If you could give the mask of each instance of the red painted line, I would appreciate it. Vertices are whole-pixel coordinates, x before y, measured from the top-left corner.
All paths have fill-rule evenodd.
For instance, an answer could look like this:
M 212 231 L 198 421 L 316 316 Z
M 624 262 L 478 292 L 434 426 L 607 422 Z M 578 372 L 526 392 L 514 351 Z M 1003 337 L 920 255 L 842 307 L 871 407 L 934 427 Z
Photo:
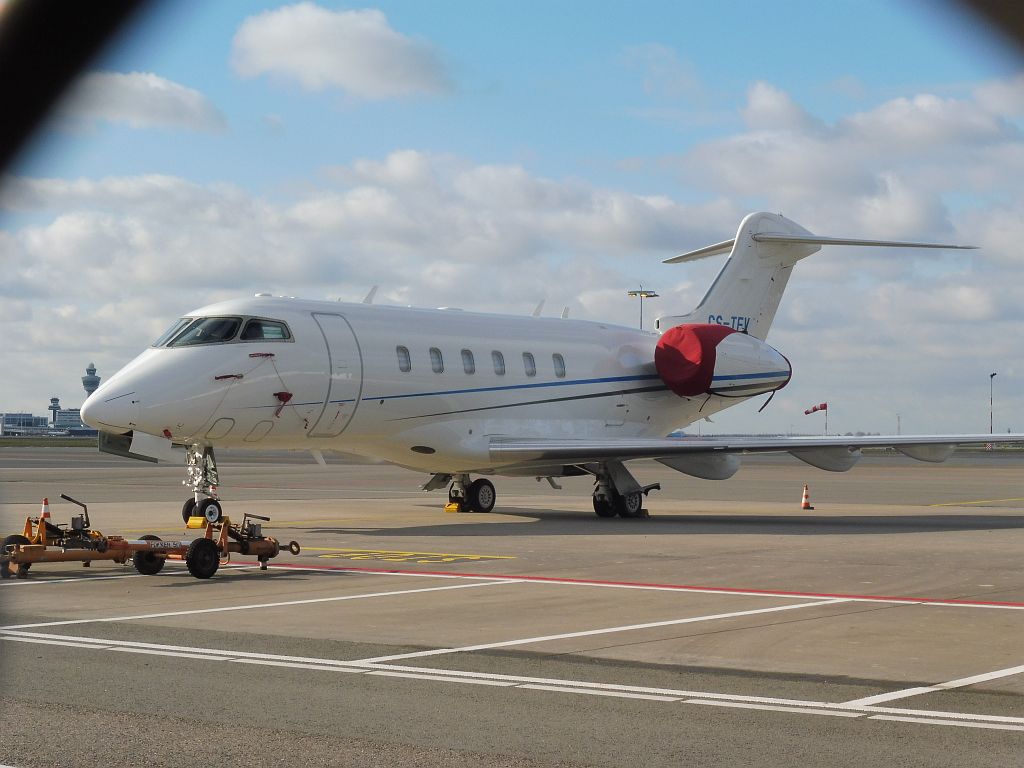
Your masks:
M 926 597 L 873 595 L 772 590 L 709 586 L 582 579 L 559 577 L 440 571 L 410 570 L 323 565 L 273 564 L 268 567 L 274 568 L 402 575 L 418 575 L 516 581 L 529 581 L 545 583 L 662 589 L 695 592 L 737 593 L 768 596 L 845 599 L 863 601 L 921 603 L 961 606 L 1024 608 L 1024 602 L 978 601 Z M 232 561 L 234 565 L 251 565 L 247 562 Z

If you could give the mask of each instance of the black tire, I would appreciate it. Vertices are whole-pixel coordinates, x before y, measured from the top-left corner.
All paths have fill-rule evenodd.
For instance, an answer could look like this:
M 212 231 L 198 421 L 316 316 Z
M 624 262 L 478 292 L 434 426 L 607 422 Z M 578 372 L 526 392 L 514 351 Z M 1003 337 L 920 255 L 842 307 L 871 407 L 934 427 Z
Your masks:
M 196 514 L 205 518 L 207 522 L 214 523 L 220 522 L 223 516 L 222 508 L 219 501 L 211 498 L 207 498 L 200 501 L 196 508 Z
M 194 498 L 189 498 L 184 503 L 182 510 L 182 519 L 187 525 L 189 518 L 195 515 L 196 506 L 196 502 Z
M 9 545 L 26 545 L 31 542 L 24 535 L 14 534 L 6 537 L 3 542 L 3 549 L 6 550 Z M 4 560 L 0 565 L 0 578 L 7 579 L 11 577 L 10 563 Z M 17 573 L 18 578 L 26 578 L 28 572 L 32 563 L 18 564 Z
M 632 493 L 622 494 L 615 493 L 613 501 L 613 507 L 619 516 L 625 518 L 636 518 L 642 516 L 643 502 L 643 495 L 641 491 L 637 491 Z
M 601 498 L 594 496 L 593 499 L 593 505 L 595 513 L 600 517 L 607 518 L 615 517 L 617 515 L 617 511 L 607 499 Z
M 220 553 L 216 544 L 212 539 L 200 538 L 191 542 L 187 550 L 185 558 L 189 573 L 197 579 L 209 579 L 215 574 L 219 566 Z
M 467 489 L 466 494 L 466 504 L 472 512 L 487 513 L 492 511 L 495 505 L 496 499 L 496 492 L 493 483 L 484 478 L 479 478 L 471 483 Z
M 155 575 L 161 571 L 166 561 L 166 557 L 159 555 L 152 551 L 137 551 L 133 553 L 132 562 L 137 572 L 143 575 Z M 158 536 L 146 534 L 140 537 L 141 540 L 148 541 L 161 541 Z

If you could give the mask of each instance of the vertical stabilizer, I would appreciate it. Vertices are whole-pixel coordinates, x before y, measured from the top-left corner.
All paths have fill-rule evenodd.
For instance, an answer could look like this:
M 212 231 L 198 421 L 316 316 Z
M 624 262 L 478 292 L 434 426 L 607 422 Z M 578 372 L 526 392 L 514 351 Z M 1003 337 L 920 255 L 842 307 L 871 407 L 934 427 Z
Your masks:
M 759 242 L 755 236 L 764 234 L 813 238 L 813 234 L 781 215 L 761 212 L 748 215 L 740 224 L 735 239 L 669 259 L 665 263 L 679 263 L 703 258 L 728 251 L 731 255 L 699 305 L 687 315 L 660 317 L 655 327 L 662 332 L 672 327 L 689 323 L 707 323 L 727 326 L 762 340 L 767 336 L 794 264 L 821 249 L 819 244 L 799 242 Z
M 690 314 L 657 318 L 656 328 L 662 331 L 684 324 L 704 324 L 723 325 L 764 341 L 773 321 L 792 269 L 796 262 L 818 251 L 822 245 L 832 245 L 927 249 L 974 249 L 974 246 L 933 243 L 816 236 L 781 215 L 761 212 L 748 215 L 741 223 L 734 239 L 708 246 L 668 259 L 663 263 L 681 263 L 729 252 L 730 257 L 698 306 Z

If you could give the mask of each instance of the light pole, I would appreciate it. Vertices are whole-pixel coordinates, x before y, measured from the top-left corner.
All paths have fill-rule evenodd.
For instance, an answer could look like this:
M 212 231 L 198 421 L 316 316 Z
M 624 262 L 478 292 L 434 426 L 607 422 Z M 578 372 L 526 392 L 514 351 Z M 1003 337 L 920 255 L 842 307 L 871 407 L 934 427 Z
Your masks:
M 654 298 L 659 296 L 656 292 L 648 290 L 644 290 L 641 283 L 639 290 L 633 290 L 627 291 L 627 295 L 631 297 L 639 297 L 640 301 L 640 329 L 643 330 L 643 302 L 644 298 Z
M 901 435 L 901 414 L 898 413 L 896 414 L 897 418 L 897 436 Z
M 993 382 L 995 377 L 998 374 L 994 372 L 990 374 L 990 434 L 994 434 L 993 423 Z

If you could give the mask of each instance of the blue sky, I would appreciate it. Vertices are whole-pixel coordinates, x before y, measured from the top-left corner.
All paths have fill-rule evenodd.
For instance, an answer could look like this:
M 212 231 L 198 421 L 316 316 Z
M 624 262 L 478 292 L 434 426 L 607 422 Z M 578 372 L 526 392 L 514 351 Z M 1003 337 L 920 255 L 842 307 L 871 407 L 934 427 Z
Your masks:
M 80 368 L 93 359 L 103 376 L 126 362 L 175 317 L 211 300 L 263 290 L 292 295 L 357 299 L 376 283 L 383 301 L 526 313 L 543 297 L 553 313 L 569 305 L 573 316 L 632 323 L 636 311 L 624 291 L 640 282 L 661 292 L 649 315 L 685 312 L 699 299 L 721 262 L 667 268 L 661 258 L 731 236 L 744 212 L 778 210 L 820 234 L 971 241 L 984 247 L 976 256 L 824 252 L 798 267 L 770 340 L 794 362 L 798 376 L 763 414 L 746 405 L 704 429 L 809 431 L 802 408 L 830 398 L 836 429 L 892 431 L 899 411 L 906 431 L 980 431 L 987 423 L 987 373 L 1000 370 L 1000 425 L 1024 430 L 1020 377 L 1023 272 L 1015 245 L 1024 233 L 1017 180 L 1024 169 L 1024 84 L 1019 57 L 946 3 L 835 2 L 610 3 L 383 2 L 372 5 L 255 3 L 164 3 L 100 62 L 0 188 L 0 293 L 7 306 L 0 319 L 14 361 L 0 390 L 0 409 L 42 411 L 41 388 L 78 405 Z M 51 277 L 77 275 L 76 292 Z

